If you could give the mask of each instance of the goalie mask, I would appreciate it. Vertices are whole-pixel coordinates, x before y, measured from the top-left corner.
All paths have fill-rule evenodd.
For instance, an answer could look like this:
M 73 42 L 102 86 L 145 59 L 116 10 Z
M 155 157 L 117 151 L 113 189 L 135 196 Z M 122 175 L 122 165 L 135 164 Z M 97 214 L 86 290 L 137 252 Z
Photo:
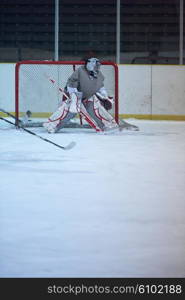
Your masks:
M 86 68 L 90 75 L 96 78 L 97 76 L 98 71 L 99 73 L 101 63 L 100 62 L 97 58 L 89 58 L 88 60 L 87 58 L 86 64 Z

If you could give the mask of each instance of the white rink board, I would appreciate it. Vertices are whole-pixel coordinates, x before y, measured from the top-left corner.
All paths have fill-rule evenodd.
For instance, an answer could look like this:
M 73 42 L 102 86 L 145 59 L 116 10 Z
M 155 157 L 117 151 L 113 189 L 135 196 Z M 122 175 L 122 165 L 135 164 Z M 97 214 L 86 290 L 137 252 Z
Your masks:
M 119 113 L 121 114 L 153 115 L 173 115 L 180 116 L 185 115 L 185 66 L 171 65 L 119 65 Z M 15 111 L 15 64 L 1 63 L 0 68 L 1 87 L 0 94 L 0 107 L 11 112 Z
M 152 113 L 151 108 L 151 65 L 120 65 L 119 68 L 119 114 L 150 114 Z
M 0 87 L 1 85 L 0 92 L 0 108 L 2 108 L 8 111 L 14 111 L 15 95 L 15 64 L 5 63 L 1 63 L 0 66 L 0 78 L 1 82 Z
M 185 115 L 185 66 L 165 66 L 153 65 L 152 68 L 152 114 L 158 114 Z

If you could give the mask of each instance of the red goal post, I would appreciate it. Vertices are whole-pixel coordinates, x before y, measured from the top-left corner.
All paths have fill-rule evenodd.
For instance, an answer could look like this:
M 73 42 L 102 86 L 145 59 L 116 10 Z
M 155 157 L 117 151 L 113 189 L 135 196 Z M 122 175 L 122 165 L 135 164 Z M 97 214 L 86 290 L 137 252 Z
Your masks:
M 18 121 L 28 111 L 32 112 L 32 118 L 42 119 L 42 122 L 48 118 L 56 109 L 61 100 L 62 92 L 70 75 L 79 67 L 85 63 L 82 61 L 37 61 L 21 61 L 16 64 L 15 71 L 15 114 Z M 115 63 L 106 61 L 101 61 L 101 71 L 105 78 L 105 87 L 109 95 L 114 97 L 115 101 L 113 108 L 110 112 L 114 116 L 116 121 L 119 122 L 119 112 L 118 89 L 118 67 Z

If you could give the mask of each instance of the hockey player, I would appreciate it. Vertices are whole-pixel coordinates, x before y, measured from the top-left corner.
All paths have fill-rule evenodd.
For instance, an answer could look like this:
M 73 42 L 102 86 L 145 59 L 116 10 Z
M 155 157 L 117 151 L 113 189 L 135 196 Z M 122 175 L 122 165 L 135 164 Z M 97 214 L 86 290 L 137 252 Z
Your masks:
M 73 118 L 78 114 L 87 121 L 88 124 L 98 132 L 111 130 L 114 129 L 120 129 L 120 127 L 112 116 L 108 111 L 112 107 L 114 100 L 113 98 L 109 96 L 104 86 L 104 77 L 100 70 L 101 63 L 97 58 L 93 57 L 85 58 L 85 64 L 77 69 L 69 78 L 67 81 L 65 89 L 64 88 L 63 98 L 58 108 L 43 125 L 49 133 L 53 133 L 57 132 Z

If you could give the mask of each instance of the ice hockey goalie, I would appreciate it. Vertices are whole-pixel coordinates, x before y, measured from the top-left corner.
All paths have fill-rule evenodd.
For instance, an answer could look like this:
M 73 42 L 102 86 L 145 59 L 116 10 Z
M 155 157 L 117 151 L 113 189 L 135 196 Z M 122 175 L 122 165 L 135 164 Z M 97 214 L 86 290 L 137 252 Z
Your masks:
M 73 72 L 73 73 L 68 79 L 64 91 L 62 100 L 58 108 L 49 118 L 43 125 L 48 132 L 49 133 L 56 133 L 62 128 L 73 118 L 78 114 L 85 119 L 88 124 L 98 132 L 108 131 L 112 129 L 119 129 L 120 127 L 112 116 L 109 111 L 114 103 L 114 99 L 109 96 L 104 86 L 104 76 L 100 70 L 101 64 L 98 58 L 92 57 L 86 57 L 84 65 L 81 66 Z

